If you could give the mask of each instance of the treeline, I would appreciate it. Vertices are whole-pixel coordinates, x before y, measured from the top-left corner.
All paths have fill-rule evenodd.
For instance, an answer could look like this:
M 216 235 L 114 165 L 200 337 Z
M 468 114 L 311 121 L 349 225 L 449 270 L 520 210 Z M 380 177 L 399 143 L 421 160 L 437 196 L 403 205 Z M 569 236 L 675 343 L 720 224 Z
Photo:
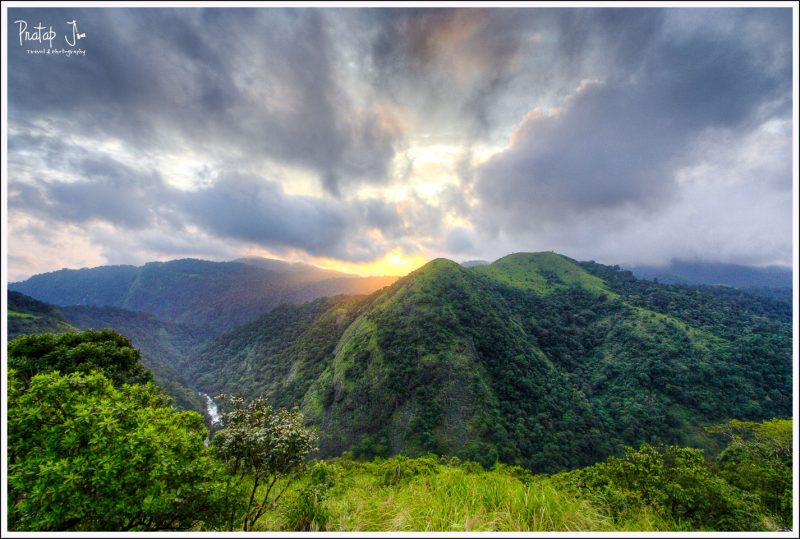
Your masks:
M 551 475 L 535 475 L 520 467 L 496 463 L 488 468 L 452 457 L 433 455 L 412 459 L 401 456 L 367 462 L 356 461 L 351 454 L 329 461 L 310 461 L 318 439 L 297 410 L 273 409 L 264 399 L 223 398 L 223 426 L 211 439 L 199 413 L 176 410 L 139 361 L 139 354 L 126 337 L 111 330 L 32 335 L 10 341 L 8 359 L 8 528 L 19 531 L 273 530 L 429 531 L 442 530 L 772 530 L 790 526 L 792 513 L 792 425 L 790 419 L 758 422 L 727 421 L 708 432 L 723 439 L 725 449 L 708 461 L 701 449 L 647 443 L 589 467 Z

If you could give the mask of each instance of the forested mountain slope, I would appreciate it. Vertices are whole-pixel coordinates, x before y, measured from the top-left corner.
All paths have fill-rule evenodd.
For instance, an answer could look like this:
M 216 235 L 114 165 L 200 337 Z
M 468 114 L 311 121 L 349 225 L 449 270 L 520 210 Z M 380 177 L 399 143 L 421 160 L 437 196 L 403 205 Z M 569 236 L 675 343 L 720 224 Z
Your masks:
M 109 307 L 79 306 L 61 307 L 66 319 L 78 329 L 94 329 L 111 328 L 126 336 L 141 352 L 141 362 L 153 372 L 154 381 L 174 397 L 181 408 L 192 409 L 204 414 L 206 410 L 206 402 L 188 382 L 185 376 L 177 368 L 183 359 L 191 354 L 194 349 L 210 338 L 201 330 L 191 326 L 163 321 L 150 314 Z
M 45 332 L 60 333 L 76 329 L 68 323 L 63 314 L 57 307 L 34 299 L 18 292 L 9 291 L 7 304 L 8 322 L 8 339 L 11 340 L 20 335 Z
M 112 328 L 127 336 L 140 351 L 142 364 L 152 371 L 154 381 L 172 396 L 180 409 L 192 409 L 205 414 L 206 404 L 194 388 L 189 386 L 184 376 L 175 368 L 191 350 L 209 338 L 198 329 L 162 321 L 151 315 L 107 307 L 102 308 L 85 306 L 59 307 L 35 300 L 18 292 L 9 291 L 8 296 L 8 335 L 10 340 L 22 335 L 41 333 L 61 333 L 83 329 L 95 329 Z
M 327 298 L 305 306 L 285 306 L 250 325 L 222 336 L 187 361 L 183 368 L 201 389 L 266 395 L 277 404 L 300 404 L 307 417 L 320 427 L 322 454 L 333 455 L 347 450 L 364 455 L 447 453 L 489 464 L 497 459 L 544 472 L 589 464 L 641 442 L 705 444 L 703 425 L 732 418 L 761 419 L 791 414 L 791 314 L 774 301 L 745 294 L 683 286 L 666 286 L 635 279 L 629 272 L 593 263 L 580 263 L 554 253 L 516 253 L 490 264 L 467 268 L 440 258 L 371 296 Z

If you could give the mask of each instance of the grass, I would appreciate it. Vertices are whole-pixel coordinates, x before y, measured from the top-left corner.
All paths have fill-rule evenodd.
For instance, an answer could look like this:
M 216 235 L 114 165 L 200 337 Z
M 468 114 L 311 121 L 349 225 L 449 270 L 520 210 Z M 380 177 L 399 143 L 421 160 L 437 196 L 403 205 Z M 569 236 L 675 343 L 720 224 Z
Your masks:
M 669 325 L 685 333 L 690 339 L 692 344 L 706 351 L 728 344 L 726 340 L 707 331 L 690 326 L 678 318 L 641 307 L 630 305 L 636 315 L 635 321 L 639 326 L 639 332 L 643 334 L 653 333 L 653 330 L 659 330 L 655 323 L 658 322 L 664 326 Z
M 539 253 L 516 253 L 502 258 L 491 264 L 472 267 L 470 271 L 487 275 L 508 285 L 532 291 L 539 294 L 545 294 L 556 289 L 573 286 L 579 286 L 597 294 L 604 294 L 611 298 L 617 297 L 617 294 L 609 290 L 603 280 L 589 273 L 578 265 L 565 257 L 551 252 Z
M 407 460 L 401 457 L 365 463 L 341 459 L 329 460 L 325 466 L 335 478 L 325 496 L 305 511 L 306 520 L 297 521 L 298 506 L 309 502 L 302 494 L 309 491 L 310 479 L 305 476 L 294 482 L 277 507 L 262 518 L 256 527 L 256 531 L 268 531 L 305 529 L 315 531 L 421 531 L 430 532 L 453 531 L 604 531 L 618 530 L 653 531 L 675 530 L 680 527 L 647 510 L 615 523 L 603 510 L 582 497 L 557 487 L 548 476 L 514 472 L 513 468 L 502 467 L 492 470 L 484 470 L 473 463 L 457 464 L 441 464 L 431 457 Z
M 33 319 L 37 319 L 40 317 L 27 313 L 19 312 L 11 310 L 8 310 L 8 317 L 11 318 L 18 318 Z

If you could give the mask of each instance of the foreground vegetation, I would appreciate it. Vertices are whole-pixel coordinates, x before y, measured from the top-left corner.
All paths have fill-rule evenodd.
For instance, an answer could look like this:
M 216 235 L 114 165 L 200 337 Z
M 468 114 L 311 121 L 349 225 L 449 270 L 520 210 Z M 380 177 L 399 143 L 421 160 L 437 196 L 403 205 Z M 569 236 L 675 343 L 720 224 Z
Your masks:
M 763 422 L 729 421 L 707 430 L 724 440 L 725 449 L 708 460 L 701 449 L 645 444 L 591 466 L 545 475 L 496 462 L 490 467 L 449 456 L 394 457 L 362 462 L 349 453 L 331 460 L 312 460 L 319 439 L 298 410 L 274 409 L 263 399 L 223 398 L 223 426 L 211 438 L 199 413 L 174 409 L 168 396 L 156 385 L 128 339 L 110 330 L 24 336 L 9 343 L 8 418 L 8 527 L 17 530 L 248 530 L 444 531 L 449 530 L 545 531 L 620 530 L 776 530 L 790 525 L 792 510 L 792 422 L 781 418 Z
M 610 459 L 594 466 L 553 475 L 534 475 L 520 468 L 498 464 L 488 471 L 474 462 L 461 462 L 454 458 L 429 456 L 410 459 L 400 456 L 365 463 L 342 458 L 313 463 L 285 496 L 284 501 L 256 529 L 273 530 L 384 531 L 616 531 L 773 530 L 790 523 L 792 512 L 773 513 L 759 494 L 768 498 L 772 495 L 766 490 L 742 491 L 723 480 L 717 461 L 706 462 L 699 450 L 669 446 L 653 447 L 645 444 L 637 450 L 629 449 L 624 457 Z M 770 422 L 773 427 L 791 432 L 790 421 Z M 791 497 L 791 477 L 783 493 Z

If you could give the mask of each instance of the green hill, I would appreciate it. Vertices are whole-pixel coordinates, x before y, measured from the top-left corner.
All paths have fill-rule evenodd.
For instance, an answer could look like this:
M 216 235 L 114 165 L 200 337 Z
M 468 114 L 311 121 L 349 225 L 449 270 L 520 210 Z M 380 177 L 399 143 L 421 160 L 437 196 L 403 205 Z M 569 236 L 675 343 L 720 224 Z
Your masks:
M 372 296 L 327 298 L 305 306 L 285 306 L 252 324 L 218 338 L 185 362 L 183 368 L 201 390 L 265 395 L 279 405 L 300 404 L 307 417 L 320 428 L 322 455 L 336 455 L 348 450 L 363 456 L 435 452 L 491 464 L 497 460 L 544 472 L 590 464 L 640 442 L 709 445 L 702 426 L 731 418 L 762 419 L 791 414 L 791 317 L 766 299 L 635 280 L 631 273 L 593 263 L 580 263 L 554 253 L 517 253 L 490 264 L 467 268 L 439 258 Z
M 543 294 L 575 286 L 599 293 L 609 291 L 602 280 L 592 275 L 570 259 L 552 252 L 542 252 L 538 253 L 517 253 L 505 256 L 491 264 L 474 266 L 471 271 L 487 275 L 508 285 Z

